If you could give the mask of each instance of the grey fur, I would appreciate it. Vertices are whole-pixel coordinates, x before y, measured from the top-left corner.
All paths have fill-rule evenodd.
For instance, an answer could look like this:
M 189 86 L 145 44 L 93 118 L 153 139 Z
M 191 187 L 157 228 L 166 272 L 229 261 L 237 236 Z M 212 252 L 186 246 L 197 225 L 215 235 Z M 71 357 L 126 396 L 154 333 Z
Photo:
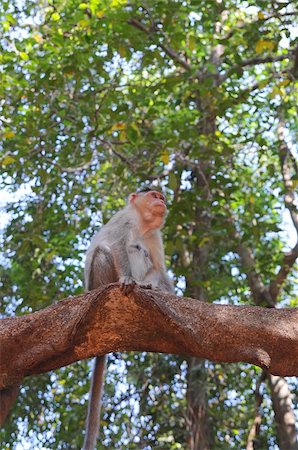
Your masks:
M 129 204 L 113 216 L 109 222 L 105 225 L 94 235 L 86 255 L 85 272 L 85 285 L 87 290 L 95 289 L 105 284 L 120 281 L 123 285 L 134 283 L 146 285 L 150 284 L 153 288 L 157 288 L 167 292 L 174 293 L 174 287 L 166 272 L 162 239 L 160 231 L 161 222 L 155 229 L 142 233 L 140 215 L 134 205 Z M 105 355 L 96 358 L 91 386 L 85 438 L 83 450 L 95 450 L 98 435 L 100 419 L 101 398 L 103 389 L 103 376 L 105 365 Z

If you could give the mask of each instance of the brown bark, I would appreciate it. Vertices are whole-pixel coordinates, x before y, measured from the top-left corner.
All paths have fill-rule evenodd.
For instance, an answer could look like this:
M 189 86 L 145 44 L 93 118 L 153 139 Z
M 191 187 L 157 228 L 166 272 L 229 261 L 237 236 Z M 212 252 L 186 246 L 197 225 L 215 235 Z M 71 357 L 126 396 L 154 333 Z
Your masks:
M 208 382 L 207 373 L 204 360 L 196 357 L 192 357 L 187 360 L 188 365 L 187 372 L 187 428 L 188 436 L 187 440 L 189 450 L 210 450 L 211 446 L 211 436 L 209 424 L 208 409 L 208 403 L 207 390 Z M 199 283 L 204 280 L 204 268 L 206 267 L 209 253 L 209 241 L 204 246 L 195 248 L 192 256 L 193 260 L 192 265 L 194 269 L 189 271 L 192 275 L 186 277 L 187 292 L 195 298 L 200 299 L 206 302 L 207 298 L 206 291 Z M 196 228 L 198 225 L 198 219 L 200 212 L 196 207 Z M 206 219 L 203 224 L 209 229 Z
M 210 450 L 211 446 L 211 442 L 210 423 L 208 415 L 208 403 L 207 390 L 208 382 L 207 373 L 204 360 L 196 357 L 188 358 L 187 381 L 187 430 L 188 436 L 187 441 L 189 450 Z M 195 246 L 192 255 L 192 263 L 189 270 L 189 274 L 186 278 L 186 292 L 195 298 L 207 302 L 207 295 L 206 291 L 203 287 L 203 282 L 206 278 L 206 268 L 208 265 L 210 242 L 207 238 L 207 242 L 201 246 Z M 198 236 L 203 236 L 204 230 L 207 235 L 210 228 L 210 215 L 197 206 L 195 212 L 195 221 L 193 233 Z M 206 169 L 202 163 L 196 172 L 195 178 L 197 183 L 201 188 L 204 193 L 205 198 L 209 198 L 209 188 L 207 180 L 205 176 Z
M 298 309 L 271 309 L 256 307 L 209 304 L 188 298 L 182 298 L 156 291 L 143 289 L 136 287 L 134 292 L 125 297 L 117 284 L 113 284 L 77 297 L 65 299 L 43 310 L 20 317 L 3 319 L 0 323 L 0 389 L 8 388 L 20 383 L 25 376 L 46 372 L 72 363 L 76 361 L 116 351 L 150 351 L 195 356 L 215 361 L 230 362 L 242 361 L 251 363 L 267 369 L 270 373 L 278 375 L 298 375 Z
M 268 374 L 267 377 L 271 393 L 271 397 L 275 416 L 275 421 L 277 429 L 277 434 L 280 450 L 298 450 L 297 435 L 295 425 L 296 421 L 292 403 L 291 394 L 288 384 L 284 378 Z
M 15 401 L 17 397 L 19 389 L 19 385 L 15 385 L 10 387 L 0 390 L 0 425 L 2 425 L 3 424 L 11 409 L 11 408 Z
M 260 392 L 260 388 L 262 383 L 266 377 L 264 370 L 256 383 L 255 396 L 255 417 L 252 425 L 249 432 L 247 441 L 246 450 L 256 450 L 260 447 L 258 442 L 260 431 L 261 423 L 262 419 L 261 406 L 263 400 L 263 396 Z
M 187 386 L 187 427 L 189 432 L 188 441 L 188 446 L 190 450 L 209 450 L 210 447 L 211 435 L 210 431 L 207 404 L 208 406 L 206 389 L 207 385 L 207 374 L 205 366 L 205 360 L 193 357 L 188 359 Z

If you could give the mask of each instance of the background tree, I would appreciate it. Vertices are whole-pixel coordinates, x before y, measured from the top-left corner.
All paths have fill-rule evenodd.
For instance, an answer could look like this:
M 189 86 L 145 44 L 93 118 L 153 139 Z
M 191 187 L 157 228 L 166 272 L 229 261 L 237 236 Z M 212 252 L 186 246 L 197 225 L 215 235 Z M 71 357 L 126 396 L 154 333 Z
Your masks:
M 295 88 L 298 66 L 297 37 L 295 33 L 296 3 L 253 1 L 248 4 L 234 0 L 198 2 L 194 0 L 140 3 L 117 0 L 23 2 L 13 1 L 1 3 L 2 53 L 0 58 L 1 84 L 1 138 L 2 192 L 16 193 L 15 199 L 5 207 L 10 216 L 2 237 L 1 288 L 4 316 L 22 314 L 45 307 L 55 300 L 82 292 L 82 264 L 84 252 L 95 229 L 125 202 L 125 194 L 156 181 L 163 185 L 171 206 L 165 231 L 168 262 L 180 292 L 205 301 L 238 304 L 254 304 L 269 307 L 298 305 L 295 263 L 298 254 L 297 236 L 298 224 L 295 190 L 298 178 L 294 144 L 297 133 L 297 92 Z M 297 449 L 292 394 L 297 388 L 297 380 L 270 376 L 257 368 L 242 364 L 227 365 L 166 355 L 134 353 L 110 355 L 103 421 L 104 441 L 97 448 L 226 449 Z M 52 373 L 26 380 L 2 437 L 7 446 L 18 442 L 36 448 L 79 448 L 83 438 L 78 432 L 84 425 L 88 386 L 89 362 L 83 361 Z M 286 221 L 292 230 L 293 240 L 285 230 Z

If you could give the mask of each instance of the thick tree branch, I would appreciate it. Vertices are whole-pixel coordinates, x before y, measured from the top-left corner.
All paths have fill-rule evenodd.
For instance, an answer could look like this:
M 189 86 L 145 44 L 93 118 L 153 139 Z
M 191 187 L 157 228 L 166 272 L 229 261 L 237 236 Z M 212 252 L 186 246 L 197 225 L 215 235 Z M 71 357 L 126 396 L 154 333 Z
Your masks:
M 269 386 L 271 392 L 272 404 L 275 416 L 275 420 L 280 450 L 297 450 L 298 448 L 297 436 L 295 424 L 296 424 L 296 419 L 292 400 L 292 396 L 287 382 L 284 378 L 268 374 L 267 375 Z
M 4 389 L 17 384 L 26 376 L 45 372 L 70 364 L 75 361 L 115 351 L 152 351 L 202 357 L 216 361 L 230 362 L 245 361 L 268 369 L 270 373 L 281 375 L 298 375 L 298 309 L 273 309 L 254 307 L 209 304 L 188 298 L 182 298 L 152 290 L 145 290 L 137 287 L 133 293 L 128 296 L 124 296 L 116 283 L 77 297 L 65 299 L 43 310 L 20 317 L 2 319 L 0 331 L 1 364 L 0 369 L 0 388 Z

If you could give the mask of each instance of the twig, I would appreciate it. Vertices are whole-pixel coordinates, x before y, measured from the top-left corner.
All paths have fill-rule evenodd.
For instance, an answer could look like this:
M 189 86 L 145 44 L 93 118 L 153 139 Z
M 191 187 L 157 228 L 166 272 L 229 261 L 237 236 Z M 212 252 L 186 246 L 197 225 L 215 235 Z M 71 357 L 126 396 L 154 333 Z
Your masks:
M 263 64 L 271 62 L 276 62 L 291 58 L 292 52 L 288 52 L 287 54 L 275 56 L 270 56 L 262 58 L 261 57 L 257 57 L 245 60 L 233 66 L 224 74 L 220 76 L 220 82 L 222 82 L 226 80 L 235 70 L 245 67 L 255 65 Z
M 261 405 L 263 400 L 263 396 L 260 391 L 261 384 L 266 380 L 266 375 L 264 371 L 263 371 L 256 383 L 255 396 L 255 416 L 254 421 L 249 432 L 247 441 L 246 450 L 256 450 L 258 447 L 258 445 L 255 445 L 259 435 L 262 416 L 261 409 Z
M 171 48 L 167 46 L 166 46 L 160 42 L 158 42 L 155 44 L 159 47 L 172 59 L 187 70 L 191 70 L 193 68 L 192 67 L 188 62 L 181 58 L 182 57 Z M 151 36 L 153 31 L 152 29 L 147 29 L 141 22 L 136 19 L 132 19 L 128 21 L 128 25 L 129 24 L 140 30 L 149 36 Z

